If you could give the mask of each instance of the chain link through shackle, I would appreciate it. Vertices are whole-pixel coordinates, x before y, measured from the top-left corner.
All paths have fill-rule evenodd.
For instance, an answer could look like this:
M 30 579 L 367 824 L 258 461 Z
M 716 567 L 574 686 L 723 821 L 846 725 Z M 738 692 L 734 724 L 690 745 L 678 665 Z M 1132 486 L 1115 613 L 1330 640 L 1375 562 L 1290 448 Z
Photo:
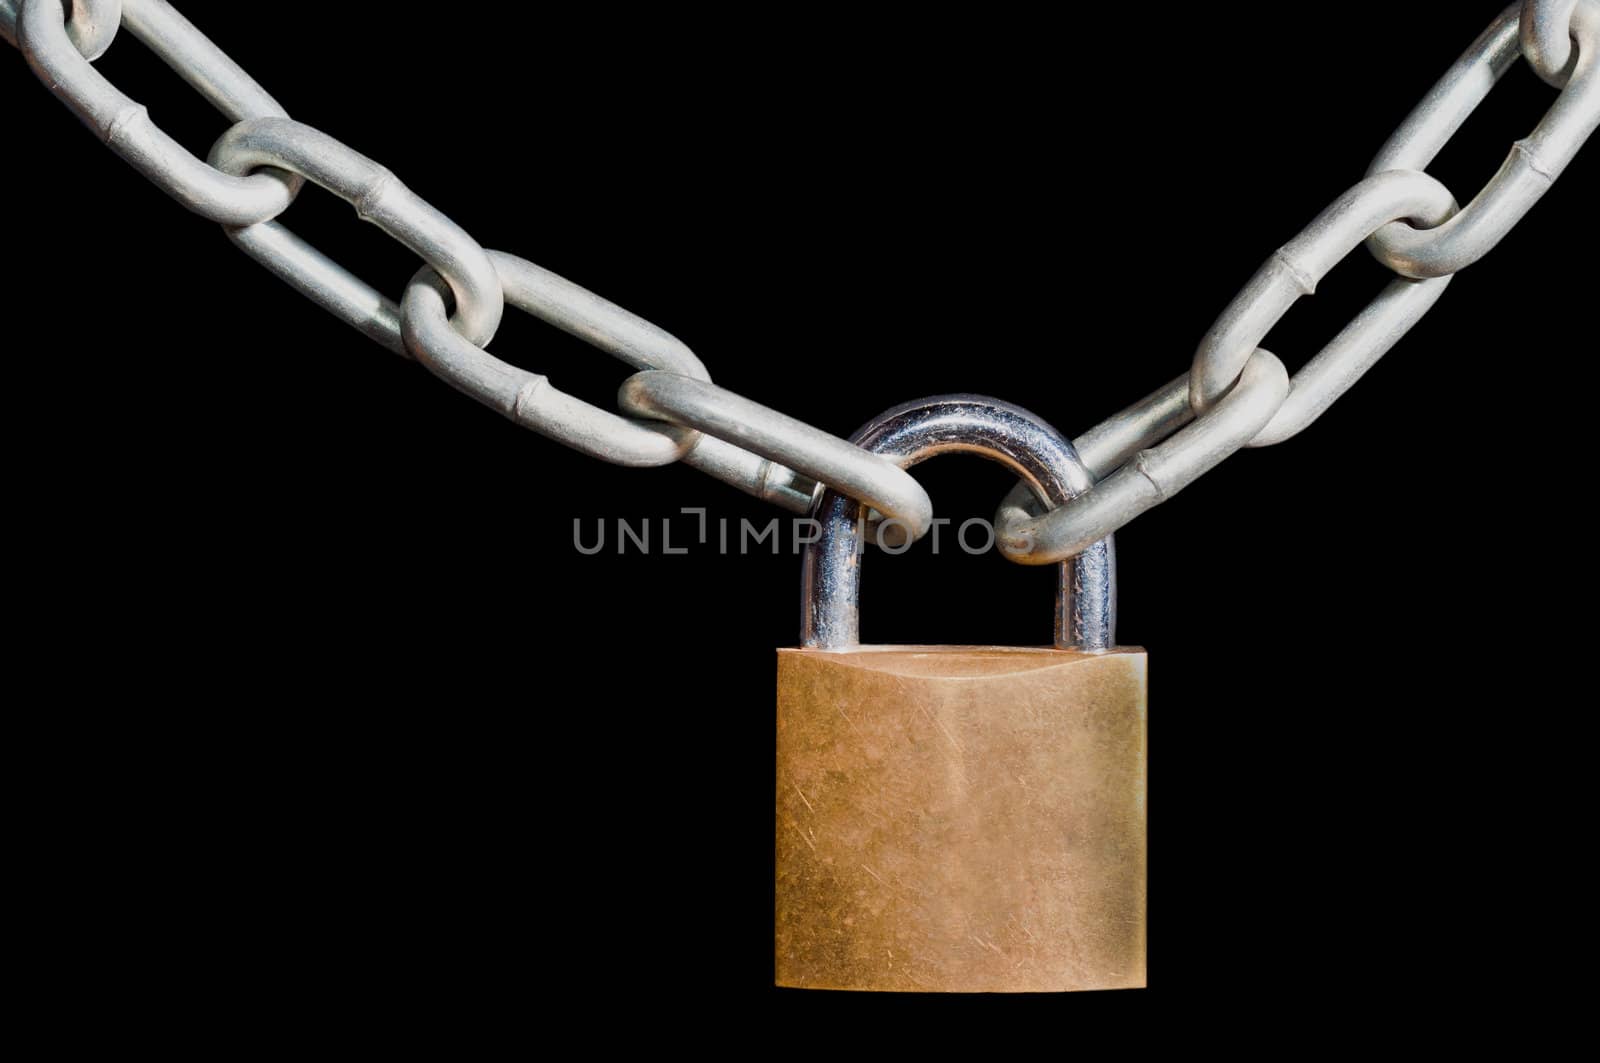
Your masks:
M 671 334 L 527 260 L 485 248 L 381 166 L 325 133 L 298 121 L 165 0 L 0 0 L 0 37 L 20 48 L 39 79 L 118 155 L 189 210 L 224 226 L 232 240 L 304 295 L 398 355 L 415 359 L 451 385 L 524 426 L 602 460 L 639 467 L 684 462 L 757 497 L 803 513 L 825 485 L 872 507 L 916 538 L 932 524 L 932 504 L 919 484 L 892 461 L 714 385 L 699 358 Z M 1029 564 L 1054 563 L 1074 555 L 1173 494 L 1241 448 L 1282 442 L 1315 420 L 1434 306 L 1453 274 L 1489 252 L 1548 189 L 1600 123 L 1600 0 L 1525 0 L 1506 9 L 1445 75 L 1382 148 L 1362 179 L 1268 260 L 1206 333 L 1187 373 L 1073 441 L 1097 484 L 1044 514 L 1020 483 L 999 507 L 997 543 L 1010 559 Z M 1532 134 L 1517 143 L 1499 172 L 1463 208 L 1425 169 L 1520 54 L 1560 94 Z M 412 248 L 425 263 L 396 304 L 277 222 L 308 179 L 349 201 L 360 216 Z M 618 391 L 622 416 L 554 389 L 545 377 L 509 365 L 485 351 L 507 302 L 639 369 Z M 1288 308 L 1362 242 L 1398 276 L 1366 309 L 1293 376 L 1259 343 Z M 119 35 L 126 28 L 232 123 L 203 161 L 173 140 L 92 65 Z

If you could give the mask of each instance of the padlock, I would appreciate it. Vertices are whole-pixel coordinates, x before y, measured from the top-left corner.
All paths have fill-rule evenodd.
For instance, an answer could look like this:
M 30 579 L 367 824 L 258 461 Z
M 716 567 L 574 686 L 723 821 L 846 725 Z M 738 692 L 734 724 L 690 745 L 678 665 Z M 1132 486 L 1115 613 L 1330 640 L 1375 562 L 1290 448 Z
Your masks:
M 1145 984 L 1146 810 L 1146 658 L 1142 649 L 1114 648 L 1114 552 L 1109 538 L 1060 567 L 1053 647 L 859 646 L 858 598 L 865 518 L 861 504 L 827 491 L 812 508 L 822 528 L 804 556 L 802 648 L 778 650 L 775 983 L 787 987 L 883 991 L 1030 992 L 1140 987 Z M 978 396 L 948 396 L 899 406 L 864 427 L 852 440 L 905 466 L 951 450 L 983 454 L 1013 469 L 1046 505 L 1059 505 L 1091 483 L 1069 441 L 1023 409 Z

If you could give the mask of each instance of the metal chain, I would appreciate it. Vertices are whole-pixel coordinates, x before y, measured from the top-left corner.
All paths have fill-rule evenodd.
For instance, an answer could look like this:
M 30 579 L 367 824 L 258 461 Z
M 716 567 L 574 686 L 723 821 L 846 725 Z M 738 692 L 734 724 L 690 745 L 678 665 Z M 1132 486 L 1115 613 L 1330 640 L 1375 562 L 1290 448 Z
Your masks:
M 115 152 L 188 209 L 223 225 L 235 243 L 302 294 L 391 351 L 417 360 L 455 386 L 519 423 L 601 459 L 625 465 L 657 465 L 679 460 L 760 498 L 803 513 L 823 483 L 860 496 L 919 535 L 932 523 L 932 503 L 916 480 L 887 459 L 742 399 L 742 412 L 765 425 L 775 453 L 789 454 L 810 476 L 722 439 L 660 423 L 621 417 L 553 390 L 545 377 L 517 370 L 483 352 L 497 328 L 506 300 L 641 369 L 669 370 L 690 379 L 708 380 L 704 368 L 687 347 L 666 333 L 580 287 L 515 256 L 487 252 L 447 217 L 409 191 L 390 171 L 315 127 L 289 119 L 283 108 L 165 0 L 0 0 L 0 34 L 20 48 L 34 73 Z M 307 179 L 347 200 L 363 220 L 379 225 L 427 263 L 407 289 L 405 310 L 277 222 Z M 145 110 L 102 76 L 89 61 L 108 46 L 120 22 L 233 123 L 202 162 L 153 124 Z M 436 281 L 446 284 L 454 298 L 454 314 L 446 319 Z
M 738 488 L 797 512 L 810 508 L 822 485 L 865 503 L 919 537 L 932 523 L 932 504 L 918 482 L 891 460 L 718 387 L 688 346 L 650 323 L 519 256 L 488 250 L 381 166 L 326 133 L 290 118 L 265 90 L 164 0 L 0 0 L 0 37 L 20 48 L 33 71 L 110 148 L 186 208 L 225 227 L 231 240 L 302 294 L 391 351 L 419 362 L 449 384 L 526 427 L 604 461 L 638 467 L 684 462 Z M 1431 309 L 1455 273 L 1486 255 L 1545 193 L 1600 123 L 1600 0 L 1525 0 L 1506 9 L 1449 70 L 1381 149 L 1364 177 L 1269 258 L 1203 337 L 1188 373 L 1076 439 L 1075 446 L 1096 485 L 1044 514 L 1024 484 L 1010 492 L 997 513 L 997 542 L 1012 561 L 1047 565 L 1078 554 L 1243 448 L 1281 443 L 1310 425 Z M 1520 54 L 1560 94 L 1532 134 L 1516 143 L 1500 171 L 1463 208 L 1425 169 Z M 334 193 L 419 256 L 424 264 L 396 304 L 279 223 L 306 179 Z M 487 352 L 507 302 L 638 369 L 618 390 L 622 416 L 556 390 L 544 376 L 513 367 Z M 232 123 L 203 162 L 174 141 L 91 64 L 111 46 L 121 27 L 145 44 Z M 1294 376 L 1259 342 L 1294 303 L 1362 243 L 1398 277 Z
M 1003 500 L 996 516 L 997 542 L 1008 558 L 1026 564 L 1049 564 L 1074 555 L 1171 496 L 1241 447 L 1280 443 L 1312 423 L 1432 307 L 1452 274 L 1486 255 L 1544 194 L 1600 123 L 1600 0 L 1530 0 L 1509 6 L 1450 69 L 1385 144 L 1363 179 L 1268 260 L 1207 332 L 1194 356 L 1190 374 L 1092 431 L 1091 436 L 1120 440 L 1102 481 L 1064 505 L 1041 515 L 1029 492 L 1015 487 Z M 1423 171 L 1519 55 L 1519 29 L 1537 42 L 1529 60 L 1563 90 L 1533 133 L 1514 144 L 1508 159 L 1474 199 L 1458 211 L 1447 189 Z M 1257 343 L 1296 299 L 1311 292 L 1328 270 L 1364 239 L 1376 257 L 1400 276 L 1286 385 L 1282 365 Z M 1566 57 L 1551 42 L 1563 34 L 1577 45 Z M 1168 405 L 1179 388 L 1187 397 L 1187 410 Z

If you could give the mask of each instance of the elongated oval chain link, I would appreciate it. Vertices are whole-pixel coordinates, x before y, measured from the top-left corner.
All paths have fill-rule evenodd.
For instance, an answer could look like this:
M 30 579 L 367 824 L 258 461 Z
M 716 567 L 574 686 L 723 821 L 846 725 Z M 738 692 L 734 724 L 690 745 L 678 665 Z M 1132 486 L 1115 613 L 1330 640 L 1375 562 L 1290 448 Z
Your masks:
M 674 420 L 796 470 L 852 498 L 876 508 L 885 518 L 901 523 L 913 539 L 919 538 L 933 525 L 932 503 L 925 491 L 908 473 L 886 458 L 712 384 L 671 373 L 644 371 L 629 378 L 618 392 L 623 407 L 642 415 Z
M 624 466 L 646 467 L 668 464 L 682 456 L 699 438 L 694 432 L 661 423 L 629 419 L 580 401 L 553 387 L 546 377 L 507 364 L 461 335 L 449 318 L 444 279 L 431 267 L 424 267 L 410 282 L 402 305 L 401 324 L 406 348 L 419 361 L 449 384 L 520 424 L 579 451 Z M 523 259 L 491 250 L 488 255 L 510 304 L 586 340 L 623 361 L 640 368 L 663 369 L 695 379 L 710 380 L 702 363 L 681 341 L 632 314 Z
M 66 32 L 63 0 L 23 0 L 17 23 L 19 45 L 33 70 L 112 150 L 183 205 L 209 219 L 229 225 L 247 225 L 276 216 L 290 205 L 298 189 L 298 183 L 271 172 L 242 177 L 225 175 L 194 156 L 153 123 L 146 109 L 118 90 L 85 59 Z M 207 96 L 231 119 L 285 114 L 283 110 L 241 70 L 197 33 L 184 35 L 182 17 L 167 4 L 141 0 L 124 0 L 123 16 L 142 12 L 146 18 L 129 20 L 136 36 L 149 29 L 153 41 L 183 40 L 185 52 L 167 51 L 165 43 L 155 50 L 185 77 L 202 68 L 227 71 Z
M 416 359 L 457 388 L 535 431 L 610 462 L 644 466 L 681 460 L 760 498 L 803 512 L 825 483 L 902 521 L 916 535 L 932 521 L 928 497 L 905 472 L 874 454 L 711 384 L 701 361 L 672 335 L 522 258 L 484 248 L 376 163 L 315 128 L 291 120 L 267 92 L 165 0 L 0 0 L 0 38 L 20 48 L 40 80 L 114 151 L 189 209 L 225 226 L 234 240 L 293 286 L 390 350 Z M 1435 304 L 1452 274 L 1483 256 L 1529 211 L 1600 124 L 1600 0 L 1525 0 L 1506 9 L 1453 66 L 1380 151 L 1363 179 L 1269 259 L 1205 335 L 1187 373 L 1077 438 L 1075 447 L 1098 484 L 1055 510 L 1040 514 L 1025 487 L 1012 492 L 999 508 L 997 541 L 1011 559 L 1030 564 L 1052 563 L 1074 555 L 1185 486 L 1240 448 L 1282 442 L 1315 420 Z M 1446 188 L 1422 172 L 1520 54 L 1560 93 L 1543 120 L 1478 194 L 1459 211 Z M 339 195 L 427 261 L 399 304 L 373 289 L 274 220 L 293 203 L 305 177 Z M 486 353 L 507 301 L 640 369 L 618 393 L 631 418 L 593 407 Z M 1259 343 L 1279 317 L 1361 241 L 1400 276 L 1293 377 Z M 233 123 L 204 162 L 171 139 L 91 65 L 117 39 L 119 27 L 130 31 Z
M 212 148 L 211 163 L 224 173 L 240 177 L 272 166 L 299 174 L 350 203 L 363 220 L 371 222 L 422 257 L 448 281 L 459 304 L 454 326 L 476 345 L 487 345 L 497 329 L 503 312 L 503 296 L 498 277 L 484 250 L 463 230 L 405 186 L 388 170 L 323 132 L 287 118 L 264 118 L 238 123 Z M 399 353 L 404 353 L 396 307 L 275 221 L 268 218 L 249 226 L 229 229 L 230 239 L 308 297 Z
M 1410 218 L 1428 227 L 1436 226 L 1456 212 L 1456 204 L 1445 187 L 1424 173 L 1400 170 L 1376 174 L 1350 189 L 1264 264 L 1203 337 L 1193 363 L 1190 382 L 1191 403 L 1200 411 L 1223 395 L 1238 377 L 1252 352 L 1296 301 L 1313 293 L 1323 277 L 1380 226 L 1400 218 Z M 1447 277 L 1435 282 L 1394 281 L 1384 294 L 1390 304 L 1398 304 L 1407 328 L 1423 315 L 1442 292 Z M 1333 369 L 1324 350 L 1296 378 L 1296 387 L 1303 392 L 1327 387 L 1322 381 Z M 1268 425 L 1275 441 L 1297 432 L 1304 425 L 1288 423 L 1281 410 Z M 1356 348 L 1353 356 L 1370 364 L 1365 352 Z
M 996 517 L 997 543 L 1007 558 L 1026 564 L 1046 564 L 1076 556 L 1109 533 L 1101 529 L 1116 529 L 1169 498 L 1249 442 L 1271 421 L 1290 391 L 1290 379 L 1281 362 L 1268 351 L 1258 348 L 1250 355 L 1239 378 L 1225 396 L 1160 446 L 1139 451 L 1134 458 L 1090 489 L 1043 516 L 1036 515 L 1030 490 L 1020 483 L 1002 502 Z
M 1369 245 L 1378 259 L 1405 277 L 1435 277 L 1459 271 L 1479 260 L 1499 243 L 1558 178 L 1600 122 L 1600 0 L 1584 0 L 1573 12 L 1571 26 L 1580 48 L 1572 74 L 1546 116 L 1529 136 L 1516 142 L 1501 168 L 1459 213 L 1439 226 L 1420 231 L 1400 223 L 1388 224 L 1372 236 Z M 1368 173 L 1400 169 L 1422 170 L 1429 164 L 1518 56 L 1518 7 L 1514 4 L 1476 41 L 1379 151 Z

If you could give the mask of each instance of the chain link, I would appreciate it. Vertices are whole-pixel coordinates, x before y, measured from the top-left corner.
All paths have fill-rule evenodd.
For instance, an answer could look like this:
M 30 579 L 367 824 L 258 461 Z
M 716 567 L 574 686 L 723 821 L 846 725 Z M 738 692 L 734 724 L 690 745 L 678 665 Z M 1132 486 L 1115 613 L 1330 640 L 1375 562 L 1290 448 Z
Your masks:
M 645 467 L 682 461 L 749 493 L 799 512 L 812 506 L 822 484 L 876 508 L 917 537 L 932 523 L 932 506 L 919 484 L 892 461 L 716 386 L 689 347 L 658 327 L 515 255 L 487 250 L 383 167 L 325 133 L 291 119 L 262 87 L 164 0 L 0 0 L 0 37 L 18 47 L 44 84 L 118 155 L 187 208 L 224 226 L 233 241 L 300 292 L 390 350 L 415 359 L 451 385 L 524 426 L 602 460 Z M 1205 334 L 1187 373 L 1086 433 L 1074 445 L 1097 484 L 1050 512 L 1040 512 L 1030 490 L 1019 484 L 999 507 L 997 540 L 1009 558 L 1027 564 L 1053 563 L 1075 555 L 1190 483 L 1242 447 L 1280 443 L 1313 422 L 1433 306 L 1454 273 L 1487 254 L 1528 212 L 1600 124 L 1600 0 L 1525 0 L 1504 10 L 1390 137 L 1361 180 L 1267 261 Z M 1517 143 L 1500 171 L 1460 210 L 1447 188 L 1423 172 L 1520 54 L 1560 94 L 1532 134 Z M 425 261 L 396 304 L 277 222 L 307 179 L 339 196 Z M 639 369 L 618 391 L 624 417 L 556 390 L 545 377 L 509 365 L 486 351 L 507 302 Z M 124 27 L 233 123 L 203 162 L 177 143 L 91 65 L 117 37 Z M 1362 242 L 1399 277 L 1293 377 L 1259 343 L 1282 315 Z
M 349 202 L 362 220 L 372 223 L 415 252 L 447 280 L 458 302 L 453 326 L 477 346 L 487 345 L 498 328 L 503 311 L 503 295 L 499 279 L 483 248 L 456 224 L 409 189 L 390 171 L 319 130 L 287 118 L 261 118 L 237 123 L 213 146 L 210 162 L 224 173 L 238 177 L 273 168 L 298 174 Z M 397 353 L 404 353 L 398 307 L 277 222 L 266 218 L 254 224 L 227 230 L 233 242 L 307 297 Z
M 406 348 L 441 379 L 521 425 L 589 455 L 624 466 L 643 467 L 665 465 L 679 459 L 700 438 L 694 432 L 660 422 L 629 419 L 580 401 L 552 387 L 545 377 L 505 363 L 462 336 L 448 315 L 445 280 L 431 267 L 424 267 L 410 282 L 401 309 L 401 323 Z M 654 325 L 523 259 L 492 250 L 488 254 L 509 304 L 586 340 L 623 361 L 640 368 L 661 369 L 702 381 L 710 378 L 702 363 L 682 342 Z
M 1201 411 L 1221 397 L 1239 376 L 1250 355 L 1295 302 L 1314 291 L 1325 275 L 1382 225 L 1404 217 L 1431 229 L 1455 213 L 1457 206 L 1446 187 L 1427 175 L 1414 171 L 1390 171 L 1371 176 L 1350 189 L 1265 263 L 1202 338 L 1194 359 L 1190 380 L 1191 403 Z M 1430 281 L 1394 280 L 1341 339 L 1314 357 L 1295 377 L 1288 401 L 1250 442 L 1258 446 L 1280 441 L 1298 432 L 1345 389 L 1390 345 L 1434 304 L 1450 277 Z M 1374 313 L 1377 305 L 1387 309 L 1387 313 Z
M 670 373 L 646 370 L 629 378 L 619 391 L 620 404 L 639 415 L 682 423 L 811 477 L 845 495 L 876 508 L 886 519 L 901 523 L 912 539 L 920 538 L 932 525 L 932 502 L 919 483 L 893 461 L 710 383 Z
M 1571 64 L 1575 56 L 1572 46 L 1572 19 L 1578 0 L 1524 0 L 1519 19 L 1519 31 L 1521 50 L 1539 76 L 1554 87 L 1561 88 L 1571 74 Z
M 1516 142 L 1503 165 L 1471 202 L 1445 223 L 1423 231 L 1396 222 L 1379 230 L 1368 243 L 1379 260 L 1405 277 L 1435 277 L 1459 271 L 1483 257 L 1499 243 L 1556 180 L 1600 122 L 1600 0 L 1584 0 L 1572 13 L 1571 27 L 1580 49 L 1571 76 L 1545 117 L 1528 137 Z M 1368 172 L 1425 169 L 1519 56 L 1518 6 L 1507 9 L 1445 75 L 1380 150 Z
M 300 184 L 279 174 L 267 173 L 243 177 L 224 174 L 193 155 L 153 123 L 145 107 L 126 96 L 92 66 L 67 34 L 62 0 L 23 0 L 16 21 L 18 43 L 33 71 L 104 143 L 147 178 L 192 211 L 226 225 L 249 225 L 278 215 L 293 201 Z M 185 79 L 197 78 L 201 69 L 224 72 L 206 95 L 231 120 L 286 113 L 236 65 L 189 25 L 170 5 L 143 0 L 124 0 L 121 13 L 135 36 L 162 43 L 154 50 Z
M 65 11 L 67 21 L 66 30 L 71 41 L 86 60 L 93 61 L 105 53 L 118 31 L 122 19 L 121 0 L 67 0 Z M 18 0 L 0 0 L 0 37 L 14 46 L 18 44 L 16 26 L 19 5 Z
M 1008 559 L 1025 564 L 1046 564 L 1076 556 L 1126 523 L 1169 498 L 1249 442 L 1272 420 L 1290 391 L 1290 379 L 1281 362 L 1267 350 L 1257 348 L 1248 358 L 1240 377 L 1220 400 L 1157 447 L 1139 450 L 1133 458 L 1089 489 L 1040 517 L 1029 489 L 1020 482 L 1002 502 L 995 519 L 997 544 Z

